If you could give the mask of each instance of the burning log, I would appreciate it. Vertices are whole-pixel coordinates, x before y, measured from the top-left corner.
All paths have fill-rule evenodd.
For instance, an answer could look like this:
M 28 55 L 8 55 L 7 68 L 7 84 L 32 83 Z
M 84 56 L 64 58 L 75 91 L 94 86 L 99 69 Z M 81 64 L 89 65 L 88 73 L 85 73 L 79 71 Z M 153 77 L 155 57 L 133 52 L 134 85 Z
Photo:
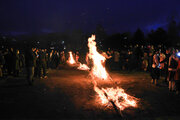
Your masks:
M 104 94 L 109 101 L 112 105 L 116 113 L 119 118 L 123 118 L 123 115 L 120 109 L 119 110 L 113 101 L 108 99 L 108 96 L 106 92 L 104 91 L 103 90 Z
M 76 69 L 83 70 L 89 71 L 90 69 L 86 64 L 82 64 L 80 63 L 79 67 Z

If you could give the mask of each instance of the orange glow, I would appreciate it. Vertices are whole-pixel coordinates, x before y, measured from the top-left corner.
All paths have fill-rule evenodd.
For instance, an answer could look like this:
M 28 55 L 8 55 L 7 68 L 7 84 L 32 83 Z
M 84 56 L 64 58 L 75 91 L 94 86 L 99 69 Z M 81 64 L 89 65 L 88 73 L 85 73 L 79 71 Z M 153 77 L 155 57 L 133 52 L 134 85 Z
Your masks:
M 75 64 L 76 63 L 74 59 L 71 51 L 69 53 L 69 57 L 67 63 L 71 64 Z
M 97 52 L 97 49 L 95 39 L 95 35 L 93 35 L 89 38 L 88 39 L 89 54 L 89 58 L 93 60 L 93 66 L 91 71 L 90 74 L 92 77 L 95 77 L 106 80 L 108 77 L 108 73 L 107 73 L 105 68 L 102 64 L 104 61 L 105 63 L 106 58 Z

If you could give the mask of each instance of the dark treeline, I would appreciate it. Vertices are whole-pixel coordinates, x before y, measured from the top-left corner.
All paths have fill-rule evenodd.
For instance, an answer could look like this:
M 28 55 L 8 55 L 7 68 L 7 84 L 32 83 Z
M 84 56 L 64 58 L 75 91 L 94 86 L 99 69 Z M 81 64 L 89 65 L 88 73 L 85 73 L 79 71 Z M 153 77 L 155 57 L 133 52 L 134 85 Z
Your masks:
M 55 49 L 69 51 L 69 50 L 74 51 L 86 52 L 87 50 L 87 40 L 88 38 L 92 33 L 96 35 L 96 39 L 97 45 L 100 49 L 105 50 L 109 48 L 117 50 L 128 49 L 132 46 L 137 46 L 135 45 L 144 46 L 152 45 L 156 47 L 156 46 L 175 47 L 179 47 L 180 45 L 180 23 L 176 23 L 176 21 L 172 19 L 169 23 L 166 31 L 165 28 L 160 27 L 155 30 L 151 30 L 150 32 L 145 35 L 143 31 L 139 28 L 133 33 L 129 32 L 119 33 L 108 35 L 102 25 L 97 25 L 96 29 L 94 32 L 90 33 L 85 33 L 81 30 L 75 30 L 71 32 L 65 33 L 53 33 L 37 35 L 37 34 L 26 35 L 22 35 L 16 36 L 0 34 L 0 40 L 1 48 L 8 48 L 12 47 L 15 48 L 22 49 L 28 45 L 38 48 Z

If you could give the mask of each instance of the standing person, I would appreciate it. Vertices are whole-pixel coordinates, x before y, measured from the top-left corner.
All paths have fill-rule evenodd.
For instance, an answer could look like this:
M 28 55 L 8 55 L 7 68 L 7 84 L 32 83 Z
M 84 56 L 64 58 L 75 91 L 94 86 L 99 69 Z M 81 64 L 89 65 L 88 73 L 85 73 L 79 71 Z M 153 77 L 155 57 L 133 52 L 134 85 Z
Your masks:
M 20 72 L 22 72 L 24 67 L 25 67 L 25 57 L 23 53 L 21 52 L 19 56 L 20 62 Z
M 77 50 L 75 57 L 76 63 L 79 63 L 79 52 Z
M 169 91 L 175 91 L 175 74 L 177 70 L 178 63 L 178 59 L 176 55 L 176 53 L 174 49 L 172 49 L 172 54 L 169 59 L 169 65 L 168 69 L 169 73 L 168 77 L 169 83 Z
M 18 52 L 12 48 L 11 49 L 11 54 L 12 60 L 11 58 L 12 66 L 12 72 L 13 76 L 16 76 L 16 59 L 17 61 L 18 62 L 17 58 L 18 59 L 16 56 L 16 52 Z M 18 65 L 17 67 L 19 67 Z
M 42 78 L 41 75 L 41 60 L 40 59 L 41 49 L 37 49 L 35 53 L 36 57 L 36 64 L 35 71 L 36 75 L 35 73 L 36 77 L 41 78 Z
M 54 53 L 52 57 L 53 64 L 53 68 L 56 69 L 58 68 L 59 62 L 58 52 L 56 51 L 54 51 Z
M 110 67 L 111 69 L 111 67 L 110 63 L 112 58 L 111 59 L 107 59 L 106 61 L 106 65 L 108 70 L 111 70 Z M 110 47 L 107 52 L 107 55 L 110 56 L 111 56 L 111 54 Z
M 165 71 L 164 66 L 165 68 L 165 63 L 162 63 L 162 61 L 164 61 L 166 57 L 164 53 L 161 52 L 160 55 L 160 76 L 164 76 Z
M 160 71 L 159 66 L 160 68 L 159 57 L 159 51 L 157 50 L 153 56 L 153 60 L 152 69 L 152 74 L 151 75 L 152 79 L 152 83 L 156 85 L 158 85 L 158 81 L 160 76 Z
M 171 53 L 170 55 L 171 49 L 167 49 L 165 55 L 165 59 L 159 63 L 164 63 L 164 77 L 165 75 L 164 83 L 169 84 L 167 83 L 168 81 L 167 82 L 168 75 L 168 71 L 169 63 L 169 59 L 171 55 Z
M 179 94 L 180 90 L 180 56 L 178 54 L 178 59 L 179 57 L 178 61 L 177 72 L 176 70 L 175 76 L 176 90 L 176 94 Z
M 14 66 L 14 59 L 13 48 L 11 48 L 8 52 L 5 58 L 7 63 L 8 76 L 9 75 L 13 75 L 14 69 L 13 70 Z
M 153 67 L 152 69 L 153 59 L 153 54 L 154 53 L 150 52 L 148 58 L 148 71 L 150 74 L 152 78 L 153 72 L 152 74 L 153 69 L 152 71 Z
M 129 72 L 132 72 L 134 68 L 133 69 L 134 60 L 133 62 L 134 59 L 133 58 L 132 51 L 128 51 L 128 68 Z
M 147 71 L 148 67 L 148 54 L 146 53 L 144 53 L 144 55 L 142 59 L 143 60 L 142 63 L 142 69 L 145 71 Z
M 19 54 L 19 50 L 16 50 L 15 55 L 15 59 L 14 57 L 15 61 L 15 69 L 14 67 L 15 71 L 14 69 L 14 74 L 17 78 L 19 76 L 20 66 L 20 61 Z
M 39 55 L 40 62 L 42 70 L 43 70 L 43 77 L 46 78 L 47 78 L 46 71 L 46 54 L 44 50 L 42 49 Z
M 120 70 L 119 60 L 120 56 L 120 53 L 117 51 L 115 51 L 114 54 L 114 69 L 116 70 Z
M 64 64 L 65 64 L 66 60 L 65 54 L 63 50 L 60 54 L 61 58 L 61 63 Z
M 106 52 L 101 51 L 101 53 L 100 51 L 101 55 L 105 57 L 105 59 L 109 59 L 113 56 L 108 56 Z M 105 67 L 106 65 L 106 63 L 105 61 L 102 63 Z
M 52 49 L 49 55 L 49 63 L 50 61 L 49 67 L 52 68 L 53 68 L 53 63 L 54 65 L 53 61 L 53 57 L 54 51 Z
M 27 78 L 29 85 L 33 85 L 34 70 L 34 61 L 35 57 L 32 50 L 31 49 L 27 49 L 25 55 L 25 61 L 27 73 Z
M 38 55 L 39 57 L 38 53 L 38 49 L 34 48 L 33 49 L 32 51 L 35 57 L 34 58 L 34 76 L 36 77 L 40 77 L 38 76 L 39 72 L 38 70 L 39 70 L 38 66 L 39 68 L 38 63 Z
M 0 49 L 0 78 L 4 77 L 3 76 L 3 65 L 5 64 L 5 60 L 2 52 Z

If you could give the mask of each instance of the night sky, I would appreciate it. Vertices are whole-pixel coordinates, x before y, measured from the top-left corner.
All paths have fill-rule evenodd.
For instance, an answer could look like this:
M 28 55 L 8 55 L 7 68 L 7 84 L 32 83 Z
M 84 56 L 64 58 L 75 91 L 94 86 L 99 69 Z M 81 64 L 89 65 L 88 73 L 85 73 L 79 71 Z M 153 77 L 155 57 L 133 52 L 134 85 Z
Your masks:
M 130 31 L 135 31 L 139 26 L 143 31 L 147 31 L 159 27 L 167 25 L 168 19 L 170 16 L 174 16 L 178 22 L 180 19 L 180 0 L 0 0 L 0 32 L 10 32 L 15 34 L 34 33 L 44 33 L 59 32 L 70 31 L 76 29 L 80 29 L 86 32 L 90 32 L 95 30 L 97 24 L 102 24 L 105 29 L 107 33 L 112 33 Z

